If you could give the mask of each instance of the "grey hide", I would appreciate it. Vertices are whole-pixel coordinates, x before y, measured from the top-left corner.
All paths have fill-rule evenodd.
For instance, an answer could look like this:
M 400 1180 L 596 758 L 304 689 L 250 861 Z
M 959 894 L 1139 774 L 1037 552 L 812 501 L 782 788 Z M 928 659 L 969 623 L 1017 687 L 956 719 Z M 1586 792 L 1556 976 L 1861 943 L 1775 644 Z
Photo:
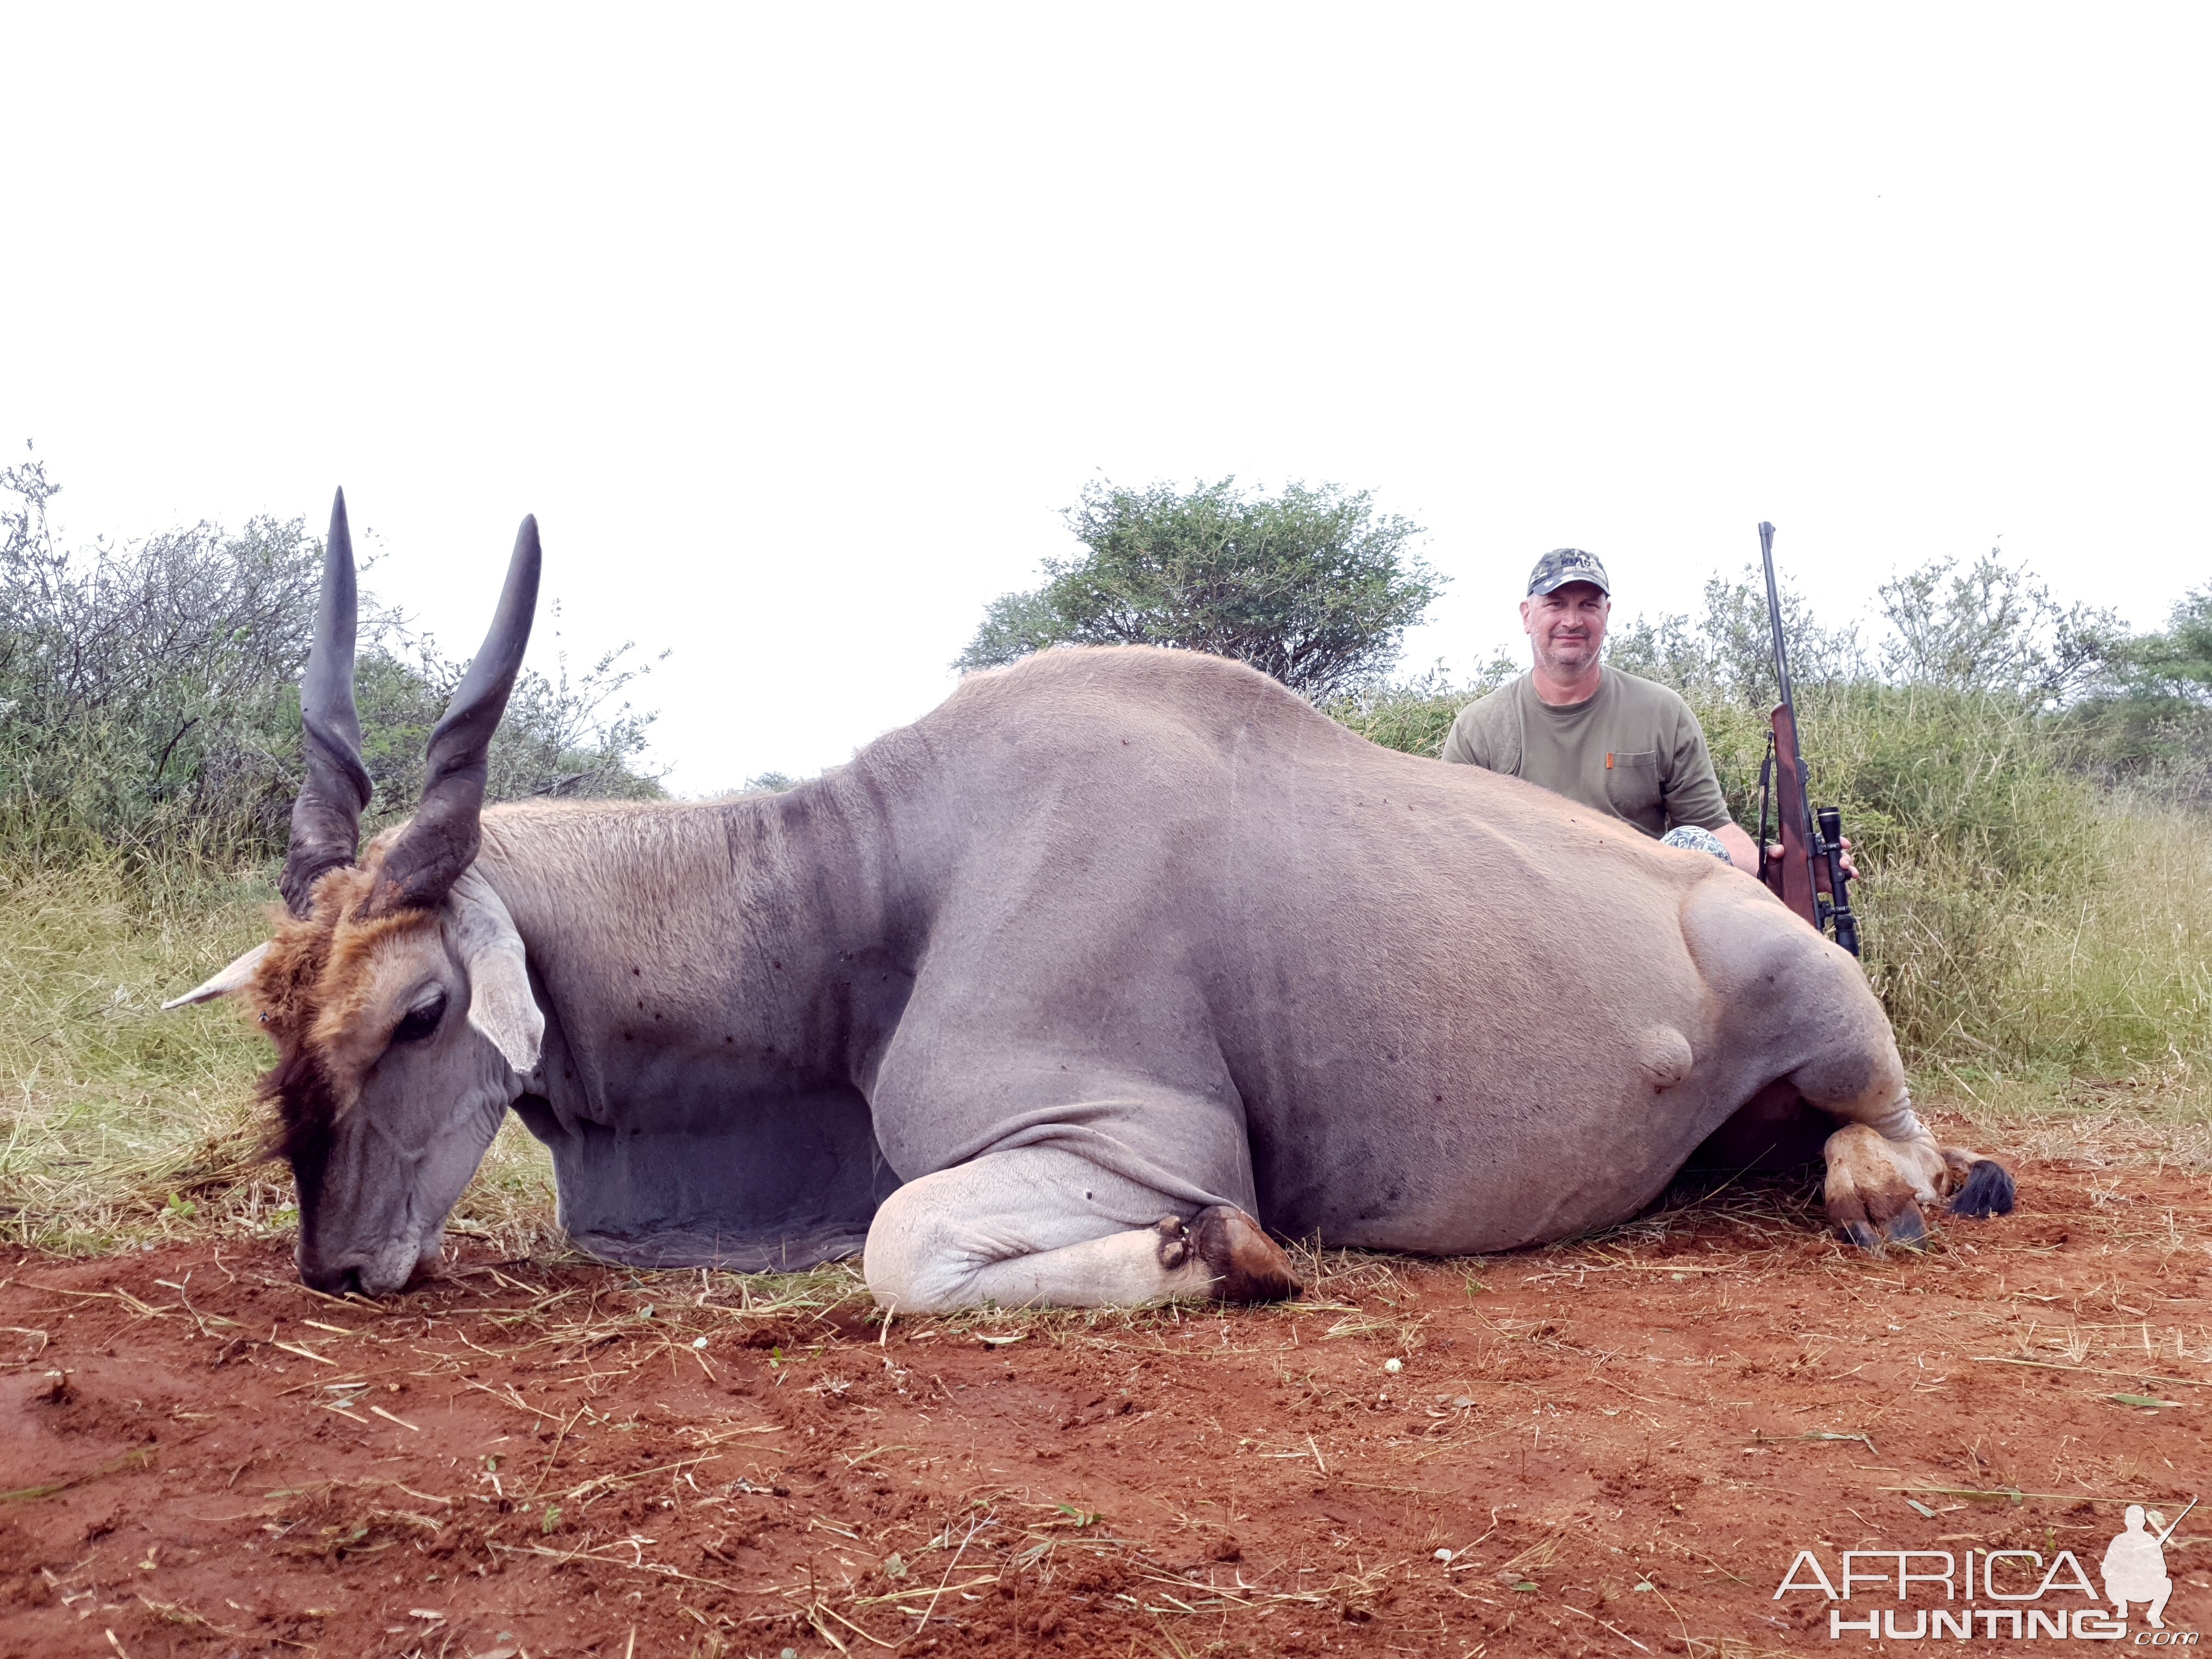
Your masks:
M 1855 963 L 1790 915 L 1751 878 L 1509 778 L 1376 748 L 1243 666 L 1186 653 L 1129 648 L 1058 651 L 964 681 L 941 708 L 789 793 L 702 805 L 520 805 L 486 812 L 477 869 L 513 912 L 547 1024 L 546 1047 L 517 1109 L 555 1156 L 562 1220 L 590 1250 L 630 1264 L 797 1267 L 859 1249 L 877 1204 L 901 1182 L 1016 1146 L 1063 1146 L 1194 1208 L 1218 1200 L 1248 1207 L 1277 1232 L 1342 1245 L 1428 1252 L 1493 1251 L 1621 1221 L 1652 1200 L 1703 1139 L 1776 1079 L 1822 1105 L 1901 1099 L 1903 1076 L 1887 1023 Z

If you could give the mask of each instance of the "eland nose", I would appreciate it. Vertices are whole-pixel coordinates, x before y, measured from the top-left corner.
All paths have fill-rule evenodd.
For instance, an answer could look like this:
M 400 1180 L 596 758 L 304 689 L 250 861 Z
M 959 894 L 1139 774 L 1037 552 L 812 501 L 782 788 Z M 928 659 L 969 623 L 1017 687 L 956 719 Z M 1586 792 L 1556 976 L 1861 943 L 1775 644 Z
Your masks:
M 301 1278 L 308 1287 L 325 1295 L 341 1297 L 359 1291 L 361 1287 L 359 1268 L 352 1266 L 328 1267 L 302 1257 L 298 1263 Z

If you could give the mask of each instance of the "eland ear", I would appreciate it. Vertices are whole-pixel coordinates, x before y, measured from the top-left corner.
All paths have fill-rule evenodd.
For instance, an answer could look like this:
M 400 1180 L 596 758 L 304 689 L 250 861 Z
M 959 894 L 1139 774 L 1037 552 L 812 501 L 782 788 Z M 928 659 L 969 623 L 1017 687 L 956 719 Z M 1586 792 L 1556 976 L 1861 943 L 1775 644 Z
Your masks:
M 488 883 L 471 868 L 456 879 L 450 896 L 454 912 L 455 942 L 471 982 L 468 1023 L 490 1041 L 515 1073 L 525 1075 L 534 1069 L 541 1054 L 545 1022 L 530 988 L 525 946 L 504 903 Z
M 163 1012 L 205 1002 L 238 992 L 249 985 L 261 963 L 272 946 L 265 941 L 240 956 L 191 992 L 161 1004 Z

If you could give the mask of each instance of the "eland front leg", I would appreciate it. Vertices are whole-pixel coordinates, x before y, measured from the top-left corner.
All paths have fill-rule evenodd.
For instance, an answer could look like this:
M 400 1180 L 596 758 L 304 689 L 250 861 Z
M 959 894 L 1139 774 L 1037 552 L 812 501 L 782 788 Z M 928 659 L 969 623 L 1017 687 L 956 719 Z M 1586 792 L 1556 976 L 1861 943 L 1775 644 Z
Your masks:
M 893 1314 L 939 1314 L 975 1305 L 1085 1307 L 1127 1306 L 1182 1298 L 1250 1302 L 1295 1297 L 1302 1289 L 1286 1256 L 1249 1214 L 1229 1204 L 1194 1208 L 1059 1148 L 1024 1148 L 994 1153 L 908 1182 L 884 1200 L 870 1228 L 862 1267 L 877 1302 Z
M 1826 1023 L 1813 1053 L 1784 1079 L 1806 1103 L 1843 1124 L 1824 1143 L 1826 1206 L 1832 1226 L 1855 1244 L 1872 1250 L 1891 1243 L 1916 1249 L 1926 1242 L 1929 1218 L 1948 1196 L 1952 1214 L 1980 1218 L 2012 1211 L 2014 1182 L 2001 1164 L 1965 1149 L 1942 1146 L 1917 1116 L 1893 1038 L 1856 969 L 1841 952 L 1824 945 L 1810 965 L 1830 976 L 1833 988 L 1828 999 L 1806 998 L 1800 1006 L 1856 1011 L 1857 1018 L 1835 1017 Z

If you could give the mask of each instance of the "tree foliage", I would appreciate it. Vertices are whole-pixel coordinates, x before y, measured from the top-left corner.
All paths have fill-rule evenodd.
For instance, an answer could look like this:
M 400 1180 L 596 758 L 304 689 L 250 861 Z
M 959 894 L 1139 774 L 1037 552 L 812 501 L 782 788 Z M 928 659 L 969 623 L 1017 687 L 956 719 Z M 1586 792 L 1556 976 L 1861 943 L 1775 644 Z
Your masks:
M 297 680 L 311 638 L 323 547 L 301 519 L 255 518 L 236 534 L 208 521 L 129 543 L 68 550 L 55 543 L 47 506 L 60 489 L 37 459 L 0 471 L 0 845 L 10 859 L 112 848 L 149 853 L 190 849 L 220 857 L 262 856 L 282 848 L 302 768 Z M 491 753 L 488 796 L 658 794 L 657 781 L 640 765 L 650 719 L 620 697 L 642 669 L 623 647 L 573 678 L 564 659 L 551 678 L 531 671 L 520 678 Z M 375 786 L 369 828 L 412 811 L 422 781 L 423 744 L 465 669 L 364 594 L 356 670 L 366 763 Z
M 1252 495 L 1227 478 L 1185 491 L 1163 483 L 1139 490 L 1097 482 L 1062 516 L 1087 551 L 1079 558 L 1044 560 L 1044 585 L 993 601 L 978 632 L 954 665 L 965 670 L 999 665 L 1058 644 L 1152 644 L 1237 658 L 1317 702 L 1382 676 L 1395 660 L 1405 630 L 1419 622 L 1444 583 L 1410 547 L 1423 531 L 1400 515 L 1377 514 L 1368 493 L 1291 483 L 1276 495 Z
M 1962 571 L 1954 560 L 1937 560 L 1895 578 L 1880 588 L 1882 611 L 1894 633 L 1882 650 L 1883 666 L 1893 683 L 1999 693 L 2053 706 L 2111 687 L 2126 634 L 2113 611 L 2081 605 L 2059 606 L 2030 571 L 2008 563 L 1994 548 Z
M 1779 696 L 1767 597 L 1759 567 L 1748 566 L 1733 580 L 1716 572 L 1704 585 L 1702 614 L 1663 613 L 1650 619 L 1640 615 L 1612 629 L 1606 660 L 1625 671 L 1684 690 L 1738 701 L 1748 706 L 1771 707 Z M 1784 578 L 1778 589 L 1794 684 L 1810 684 L 1844 681 L 1863 675 L 1867 665 L 1856 623 L 1831 630 L 1816 622 L 1801 595 Z
M 2192 591 L 2172 611 L 2166 630 L 2148 635 L 2136 641 L 2128 666 L 2131 688 L 2140 697 L 2212 707 L 2212 587 Z

